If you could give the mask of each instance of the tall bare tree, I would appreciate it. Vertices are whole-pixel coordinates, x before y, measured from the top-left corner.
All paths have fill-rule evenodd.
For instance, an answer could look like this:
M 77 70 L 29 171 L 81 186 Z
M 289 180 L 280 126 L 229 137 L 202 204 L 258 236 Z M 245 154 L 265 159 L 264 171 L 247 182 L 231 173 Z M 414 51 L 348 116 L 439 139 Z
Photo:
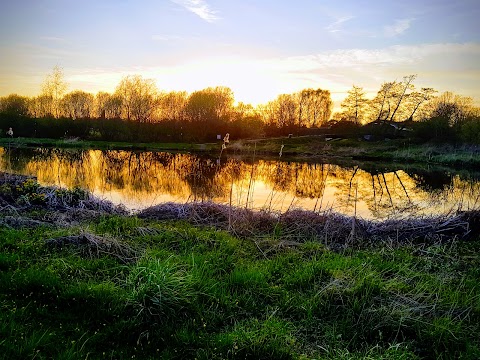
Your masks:
M 396 104 L 392 113 L 390 117 L 390 121 L 393 121 L 398 110 L 399 109 L 402 102 L 407 96 L 407 91 L 412 90 L 414 88 L 412 83 L 416 79 L 417 75 L 407 75 L 409 76 L 404 76 L 402 83 L 399 84 L 398 90 L 395 95 L 396 100 Z
M 51 115 L 57 118 L 60 116 L 61 109 L 60 102 L 67 89 L 67 84 L 65 81 L 64 76 L 63 69 L 57 65 L 53 69 L 51 73 L 47 75 L 42 85 L 42 89 L 41 96 L 45 99 L 50 99 L 49 109 L 50 115 Z
M 393 90 L 397 84 L 396 82 L 384 82 L 381 87 L 374 99 L 370 103 L 372 112 L 376 114 L 375 117 L 376 120 L 387 120 L 391 112 L 391 102 Z

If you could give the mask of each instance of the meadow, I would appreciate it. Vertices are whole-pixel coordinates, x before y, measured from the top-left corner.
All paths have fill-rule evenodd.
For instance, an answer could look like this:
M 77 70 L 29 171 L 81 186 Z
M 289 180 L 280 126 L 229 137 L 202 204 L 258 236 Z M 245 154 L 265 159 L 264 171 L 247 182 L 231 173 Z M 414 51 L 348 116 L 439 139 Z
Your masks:
M 2 174 L 0 190 L 0 357 L 6 359 L 316 359 L 475 359 L 480 357 L 480 293 L 479 218 L 476 212 L 438 221 L 438 226 L 421 225 L 424 231 L 413 231 L 421 219 L 414 219 L 399 232 L 377 231 L 375 238 L 355 229 L 354 219 L 308 213 L 319 222 L 318 232 L 299 234 L 298 221 L 288 221 L 269 214 L 249 213 L 250 219 L 260 219 L 253 230 L 241 226 L 245 211 L 206 204 L 186 204 L 181 207 L 155 207 L 135 214 L 96 198 L 82 189 L 68 190 L 41 186 L 32 178 Z M 335 234 L 335 219 L 344 221 Z M 392 224 L 376 223 L 379 229 L 387 229 Z M 224 222 L 214 222 L 223 214 Z M 295 216 L 306 218 L 307 212 Z

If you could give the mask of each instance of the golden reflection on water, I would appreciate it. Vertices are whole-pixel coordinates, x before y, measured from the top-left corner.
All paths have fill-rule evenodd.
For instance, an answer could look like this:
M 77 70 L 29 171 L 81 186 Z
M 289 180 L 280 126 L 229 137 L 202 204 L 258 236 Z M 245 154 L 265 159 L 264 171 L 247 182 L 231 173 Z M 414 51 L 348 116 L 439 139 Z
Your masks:
M 460 207 L 467 208 L 477 205 L 480 188 L 479 181 L 463 180 L 458 175 L 446 176 L 443 183 L 431 189 L 427 174 L 410 173 L 406 170 L 362 169 L 357 166 L 343 167 L 338 165 L 266 160 L 250 161 L 227 157 L 221 161 L 190 154 L 179 154 L 159 152 L 146 152 L 61 149 L 10 150 L 0 149 L 0 168 L 4 170 L 36 176 L 41 184 L 56 185 L 71 188 L 77 186 L 88 189 L 98 196 L 126 206 L 132 209 L 138 209 L 168 201 L 183 202 L 193 200 L 202 201 L 207 200 L 256 209 L 283 211 L 295 207 L 318 211 L 331 210 L 350 215 L 356 215 L 366 218 L 381 218 L 394 215 L 441 213 Z

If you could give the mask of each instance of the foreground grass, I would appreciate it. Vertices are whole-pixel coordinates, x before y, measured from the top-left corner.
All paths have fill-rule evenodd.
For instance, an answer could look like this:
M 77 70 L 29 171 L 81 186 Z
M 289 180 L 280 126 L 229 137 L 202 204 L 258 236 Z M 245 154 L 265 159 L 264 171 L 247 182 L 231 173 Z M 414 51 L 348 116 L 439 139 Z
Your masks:
M 253 240 L 240 239 L 213 228 L 193 226 L 185 222 L 145 220 L 132 216 L 106 215 L 64 226 L 23 226 L 0 225 L 0 358 L 7 359 L 195 359 L 480 359 L 480 268 L 479 241 L 454 241 L 447 244 L 427 245 L 407 245 L 395 248 L 348 249 L 342 252 L 334 252 L 315 242 L 308 242 L 291 247 L 281 246 L 272 239 L 267 257 L 259 250 Z M 34 219 L 52 218 L 53 214 L 45 210 L 32 210 L 22 216 Z M 71 241 L 82 237 L 98 241 Z

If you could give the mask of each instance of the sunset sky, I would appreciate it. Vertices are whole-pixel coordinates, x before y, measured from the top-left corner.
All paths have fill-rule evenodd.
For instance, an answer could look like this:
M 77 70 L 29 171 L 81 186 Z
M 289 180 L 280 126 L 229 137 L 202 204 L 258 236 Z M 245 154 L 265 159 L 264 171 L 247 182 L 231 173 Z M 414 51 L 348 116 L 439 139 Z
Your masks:
M 383 81 L 401 80 L 404 75 L 417 74 L 416 87 L 431 86 L 440 91 L 450 90 L 462 95 L 473 97 L 476 103 L 480 102 L 480 0 L 403 0 L 399 1 L 355 0 L 300 0 L 294 1 L 272 0 L 82 0 L 11 0 L 0 3 L 0 96 L 16 93 L 31 96 L 40 93 L 42 81 L 55 65 L 62 66 L 70 90 L 79 89 L 95 93 L 100 90 L 112 92 L 122 77 L 129 74 L 136 74 L 155 79 L 160 90 L 193 90 L 220 85 L 231 87 L 238 101 L 255 104 L 269 101 L 281 93 L 290 93 L 306 88 L 329 89 L 337 105 L 353 84 L 363 87 L 372 96 Z

